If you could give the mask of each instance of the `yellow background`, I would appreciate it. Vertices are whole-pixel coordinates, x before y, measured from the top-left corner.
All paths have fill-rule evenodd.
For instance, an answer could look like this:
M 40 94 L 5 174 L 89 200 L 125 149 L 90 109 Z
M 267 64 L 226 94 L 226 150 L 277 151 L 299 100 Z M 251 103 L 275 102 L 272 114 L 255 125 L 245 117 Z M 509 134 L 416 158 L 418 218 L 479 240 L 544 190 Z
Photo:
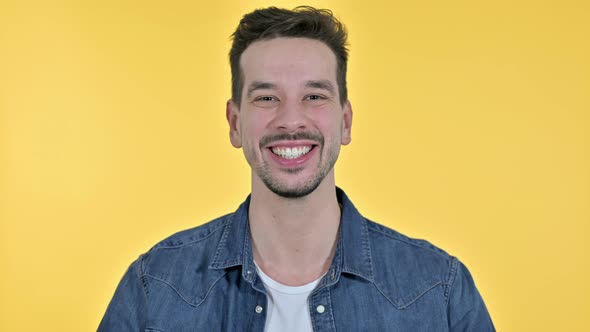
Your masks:
M 588 243 L 590 216 L 590 1 L 351 1 L 309 0 L 308 4 L 332 9 L 350 29 L 349 91 L 354 110 L 353 143 L 344 149 L 337 167 L 337 180 L 364 215 L 413 237 L 425 238 L 460 258 L 470 269 L 499 331 L 588 331 L 590 327 L 590 264 Z M 95 331 L 122 274 L 134 259 L 164 237 L 234 210 L 249 192 L 249 170 L 241 152 L 230 147 L 223 106 L 230 93 L 228 59 L 229 37 L 243 13 L 272 4 L 291 8 L 301 2 L 283 1 L 222 0 L 216 1 L 0 1 L 0 331 Z

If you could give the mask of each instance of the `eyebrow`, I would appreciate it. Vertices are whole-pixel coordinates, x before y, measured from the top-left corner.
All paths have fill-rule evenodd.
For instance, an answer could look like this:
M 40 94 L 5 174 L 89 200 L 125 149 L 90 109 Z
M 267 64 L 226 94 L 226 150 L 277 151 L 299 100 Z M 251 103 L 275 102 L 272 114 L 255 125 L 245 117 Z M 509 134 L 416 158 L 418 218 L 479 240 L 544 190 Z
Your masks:
M 333 94 L 335 93 L 335 89 L 333 85 L 330 81 L 326 80 L 313 80 L 311 81 L 307 81 L 305 85 L 306 87 L 311 88 L 323 89 Z
M 250 97 L 254 91 L 258 90 L 262 90 L 275 89 L 276 85 L 272 83 L 266 82 L 254 81 L 248 85 L 247 96 Z

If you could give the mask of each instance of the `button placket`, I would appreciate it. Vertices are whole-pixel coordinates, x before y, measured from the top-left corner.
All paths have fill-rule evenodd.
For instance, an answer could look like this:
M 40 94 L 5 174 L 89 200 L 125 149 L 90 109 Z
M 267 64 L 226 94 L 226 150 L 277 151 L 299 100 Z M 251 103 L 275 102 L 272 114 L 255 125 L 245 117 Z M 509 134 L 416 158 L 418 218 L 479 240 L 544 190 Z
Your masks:
M 309 308 L 312 320 L 312 324 L 314 331 L 335 331 L 334 320 L 332 310 L 329 306 L 331 305 L 330 287 L 323 287 L 313 292 L 309 299 Z
M 249 313 L 250 319 L 249 318 L 250 323 L 249 326 L 244 326 L 243 331 L 263 331 L 264 329 L 266 317 L 267 302 L 266 295 L 254 289 L 251 290 L 253 296 L 249 299 L 246 308 Z

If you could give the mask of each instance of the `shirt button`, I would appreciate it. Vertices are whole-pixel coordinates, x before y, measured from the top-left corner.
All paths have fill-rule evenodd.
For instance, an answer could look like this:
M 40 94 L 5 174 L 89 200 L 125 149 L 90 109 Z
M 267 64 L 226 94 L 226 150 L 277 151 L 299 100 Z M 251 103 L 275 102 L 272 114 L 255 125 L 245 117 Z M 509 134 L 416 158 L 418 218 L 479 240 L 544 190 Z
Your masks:
M 323 305 L 319 305 L 316 307 L 316 311 L 321 314 L 325 312 L 325 307 Z
M 258 307 L 257 305 L 255 309 L 256 313 L 260 314 L 261 312 L 262 314 L 263 309 L 262 306 L 258 305 Z

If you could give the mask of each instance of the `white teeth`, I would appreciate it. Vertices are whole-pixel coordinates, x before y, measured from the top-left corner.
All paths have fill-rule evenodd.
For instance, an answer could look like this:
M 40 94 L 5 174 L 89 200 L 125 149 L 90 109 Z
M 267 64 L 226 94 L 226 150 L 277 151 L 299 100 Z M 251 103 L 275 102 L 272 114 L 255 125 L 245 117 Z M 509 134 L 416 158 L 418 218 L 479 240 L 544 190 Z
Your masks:
M 304 146 L 300 147 L 295 147 L 291 148 L 287 147 L 273 147 L 271 150 L 273 153 L 287 159 L 295 159 L 300 157 L 305 154 L 306 154 L 311 150 L 311 146 Z

